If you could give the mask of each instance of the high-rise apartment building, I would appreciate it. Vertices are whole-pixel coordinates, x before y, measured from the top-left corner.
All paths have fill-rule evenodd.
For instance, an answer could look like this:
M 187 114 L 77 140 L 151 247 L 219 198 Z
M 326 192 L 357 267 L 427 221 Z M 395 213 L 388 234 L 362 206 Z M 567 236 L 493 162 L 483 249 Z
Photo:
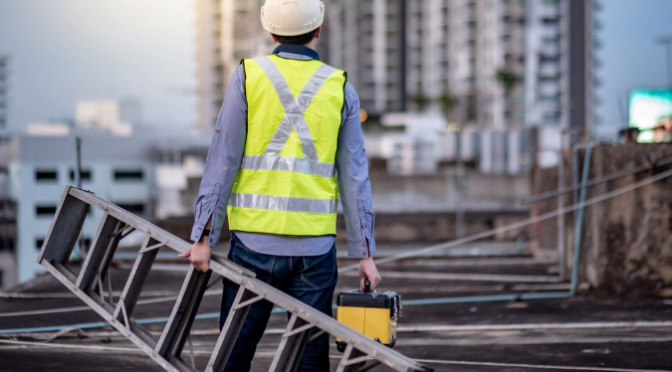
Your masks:
M 330 2 L 327 27 L 329 34 L 328 42 L 318 44 L 327 61 L 348 71 L 350 80 L 359 91 L 363 109 L 375 113 L 410 109 L 444 110 L 446 102 L 454 101 L 451 112 L 455 119 L 475 123 L 485 127 L 501 129 L 523 123 L 523 96 L 525 8 L 524 2 L 500 0 L 339 0 Z
M 406 19 L 403 15 L 407 12 L 407 0 L 335 0 L 327 3 L 327 15 L 325 21 L 324 34 L 317 44 L 317 48 L 325 62 L 347 71 L 349 81 L 357 89 L 363 108 L 371 113 L 380 113 L 392 111 L 405 111 L 407 102 L 406 75 L 407 58 L 406 53 Z
M 592 96 L 593 0 L 325 0 L 327 11 L 323 33 L 316 46 L 325 62 L 347 71 L 349 81 L 358 91 L 362 107 L 372 115 L 395 111 L 418 110 L 440 111 L 450 108 L 451 119 L 485 129 L 500 130 L 540 125 L 590 127 Z M 262 0 L 199 0 L 198 24 L 199 34 L 198 60 L 199 72 L 199 124 L 207 129 L 214 124 L 229 78 L 241 58 L 267 54 L 273 47 L 258 18 Z
M 8 69 L 9 61 L 9 57 L 7 56 L 0 55 L 0 131 L 7 129 L 8 113 L 8 108 L 7 110 L 8 102 L 8 76 L 9 74 Z
M 206 132 L 213 128 L 220 110 L 230 78 L 242 59 L 260 56 L 269 54 L 273 48 L 273 43 L 268 33 L 263 30 L 260 21 L 260 9 L 263 4 L 264 0 L 197 0 L 197 63 L 198 129 Z
M 586 130 L 590 130 L 595 119 L 594 108 L 596 101 L 593 94 L 593 88 L 597 81 L 595 70 L 597 64 L 594 53 L 597 43 L 594 30 L 598 24 L 595 18 L 595 12 L 600 9 L 597 1 L 543 0 L 529 0 L 527 5 L 525 90 L 526 124 L 530 126 L 548 125 L 567 129 L 576 134 Z

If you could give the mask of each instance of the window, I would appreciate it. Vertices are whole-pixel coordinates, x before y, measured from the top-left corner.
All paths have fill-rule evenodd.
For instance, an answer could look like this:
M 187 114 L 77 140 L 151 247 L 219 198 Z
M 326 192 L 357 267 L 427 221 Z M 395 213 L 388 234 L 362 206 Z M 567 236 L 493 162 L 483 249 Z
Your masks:
M 547 46 L 555 46 L 559 45 L 560 41 L 560 38 L 551 36 L 552 37 L 545 37 L 542 39 L 542 43 Z
M 540 97 L 540 101 L 545 102 L 556 102 L 559 100 L 559 96 L 552 95 L 548 96 L 542 96 Z
M 542 24 L 545 25 L 549 26 L 553 26 L 557 25 L 559 21 L 558 20 L 557 18 L 543 18 L 542 20 Z
M 541 83 L 553 83 L 557 82 L 560 77 L 561 76 L 558 75 L 554 76 L 543 76 L 539 79 Z
M 52 205 L 37 205 L 35 208 L 35 213 L 37 217 L 51 217 L 56 214 L 57 207 Z
M 92 175 L 92 173 L 90 169 L 83 169 L 81 172 L 81 177 L 82 181 L 91 181 Z M 69 174 L 70 178 L 70 179 L 73 183 L 76 179 L 76 171 L 75 169 L 71 169 Z
M 142 181 L 144 177 L 143 170 L 114 170 L 114 181 Z
M 57 171 L 55 170 L 36 170 L 35 173 L 35 181 L 38 182 L 57 182 Z
M 44 245 L 45 239 L 43 238 L 38 238 L 36 239 L 35 240 L 35 246 L 36 250 L 41 250 L 42 246 Z
M 547 113 L 544 113 L 543 115 L 543 119 L 547 121 L 558 121 L 560 118 L 560 112 L 551 112 Z
M 11 252 L 15 250 L 15 240 L 9 237 L 0 237 L 0 251 L 4 251 L 5 250 Z
M 145 205 L 142 203 L 117 203 L 118 206 L 128 211 L 129 212 L 136 214 L 143 214 L 145 211 Z

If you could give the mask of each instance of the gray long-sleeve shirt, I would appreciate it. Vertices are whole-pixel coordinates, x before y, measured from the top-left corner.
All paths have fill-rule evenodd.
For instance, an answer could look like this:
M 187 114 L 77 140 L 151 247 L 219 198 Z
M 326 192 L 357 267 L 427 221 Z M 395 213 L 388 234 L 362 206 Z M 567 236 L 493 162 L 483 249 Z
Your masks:
M 222 224 L 225 218 L 228 201 L 243 157 L 247 133 L 247 115 L 248 107 L 245 91 L 245 77 L 243 66 L 238 66 L 231 81 L 216 124 L 195 206 L 195 221 L 191 235 L 192 240 L 199 241 L 207 221 L 212 215 L 212 226 L 209 241 L 209 246 L 215 246 L 219 240 Z M 340 128 L 336 158 L 336 166 L 339 189 L 346 225 L 348 248 L 348 256 L 355 258 L 365 258 L 373 256 L 376 250 L 373 237 L 374 223 L 374 215 L 371 205 L 371 190 L 360 119 L 360 102 L 354 87 L 347 83 L 345 89 L 345 102 L 343 120 Z M 331 235 L 315 237 L 293 237 L 239 232 L 235 232 L 245 245 L 258 253 L 282 256 L 315 256 L 327 253 L 334 243 L 335 237 Z M 317 52 L 306 47 L 295 45 L 281 45 L 273 52 L 284 58 L 307 60 L 320 58 Z

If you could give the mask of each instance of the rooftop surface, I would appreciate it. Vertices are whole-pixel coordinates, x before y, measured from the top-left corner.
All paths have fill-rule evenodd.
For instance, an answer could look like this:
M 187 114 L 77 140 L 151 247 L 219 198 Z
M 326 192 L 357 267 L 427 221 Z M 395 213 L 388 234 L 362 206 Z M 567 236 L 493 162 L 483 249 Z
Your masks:
M 554 263 L 536 261 L 525 255 L 493 257 L 444 257 L 413 259 L 379 266 L 384 279 L 379 290 L 396 290 L 401 295 L 405 305 L 399 324 L 398 340 L 395 349 L 438 371 L 525 371 L 576 370 L 619 371 L 672 370 L 672 301 L 663 299 L 637 300 L 600 299 L 586 293 L 570 299 L 429 304 L 420 300 L 532 292 L 556 292 L 568 290 L 568 284 L 558 282 Z M 160 367 L 110 327 L 100 327 L 101 318 L 50 275 L 46 274 L 0 298 L 0 371 L 117 371 L 126 370 L 163 371 Z M 164 325 L 162 318 L 168 316 L 182 282 L 186 266 L 169 261 L 155 264 L 134 315 L 135 320 L 145 320 L 147 329 L 159 333 Z M 216 340 L 221 286 L 215 285 L 204 298 L 198 313 L 205 319 L 195 321 L 192 333 L 194 360 L 198 369 L 203 371 Z M 268 370 L 287 318 L 285 314 L 274 314 L 253 363 L 253 371 Z M 131 260 L 120 260 L 112 272 L 113 291 L 120 291 L 132 265 Z M 358 279 L 347 273 L 340 276 L 336 293 L 355 287 Z M 82 330 L 63 334 L 52 340 L 59 327 L 74 325 Z M 332 344 L 332 371 L 336 368 L 340 354 Z M 343 260 L 339 263 L 344 266 L 353 262 Z M 189 361 L 188 348 L 183 357 Z M 383 366 L 373 371 L 386 371 Z

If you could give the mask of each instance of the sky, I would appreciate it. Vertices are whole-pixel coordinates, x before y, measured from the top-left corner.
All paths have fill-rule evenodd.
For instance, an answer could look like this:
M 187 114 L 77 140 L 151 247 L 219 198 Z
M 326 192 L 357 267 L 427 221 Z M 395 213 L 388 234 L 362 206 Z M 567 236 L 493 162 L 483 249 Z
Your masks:
M 0 53 L 11 54 L 10 99 L 9 127 L 17 131 L 23 124 L 74 117 L 75 101 L 83 99 L 113 99 L 134 98 L 142 103 L 142 123 L 163 127 L 192 127 L 195 122 L 195 0 L 0 0 Z M 601 45 L 596 54 L 601 65 L 598 74 L 601 84 L 596 92 L 600 103 L 596 109 L 602 123 L 602 130 L 611 131 L 624 126 L 627 118 L 627 97 L 631 89 L 641 87 L 664 87 L 667 80 L 665 49 L 654 42 L 660 35 L 672 35 L 672 0 L 600 0 L 602 8 L 597 17 L 602 25 L 597 37 Z
M 637 88 L 665 88 L 668 83 L 666 52 L 665 47 L 657 44 L 655 40 L 664 35 L 672 35 L 672 0 L 599 0 L 603 7 L 597 17 L 602 26 L 597 35 L 601 45 L 596 54 L 601 65 L 597 73 L 602 85 L 597 90 L 598 99 L 602 102 L 596 107 L 604 130 L 623 128 L 627 125 L 628 96 L 630 91 Z
M 195 29 L 195 0 L 0 0 L 0 54 L 10 54 L 9 127 L 15 131 L 26 123 L 73 118 L 76 101 L 84 99 L 136 99 L 142 104 L 142 123 L 169 128 L 193 126 L 195 121 Z

